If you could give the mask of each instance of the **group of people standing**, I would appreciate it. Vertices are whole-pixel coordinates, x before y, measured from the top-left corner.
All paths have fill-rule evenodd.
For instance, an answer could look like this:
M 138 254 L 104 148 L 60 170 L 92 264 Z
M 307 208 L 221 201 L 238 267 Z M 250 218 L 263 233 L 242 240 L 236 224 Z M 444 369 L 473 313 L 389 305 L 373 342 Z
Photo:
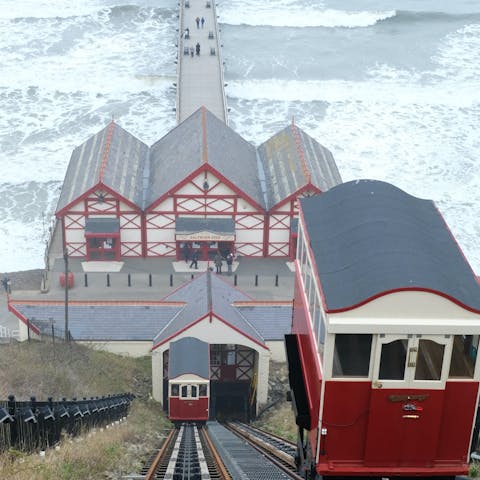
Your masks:
M 224 259 L 227 266 L 227 271 L 228 275 L 232 275 L 232 269 L 234 258 L 233 252 L 229 252 L 225 258 L 221 254 L 218 250 L 214 258 L 214 263 L 216 270 L 216 274 L 222 274 L 222 270 Z M 200 249 L 195 249 L 192 253 L 188 244 L 189 243 L 185 243 L 183 250 L 183 254 L 185 262 L 188 263 L 191 258 L 191 261 L 189 267 L 190 268 L 198 269 L 198 261 L 200 258 Z
M 193 46 L 189 48 L 189 51 L 192 58 L 193 58 L 195 54 L 195 52 L 198 57 L 200 55 L 200 51 L 201 47 L 199 42 L 197 42 L 195 46 L 195 49 Z M 200 28 L 200 23 L 202 28 L 204 28 L 205 20 L 206 19 L 202 16 L 201 18 L 197 16 L 195 20 L 197 27 L 197 29 Z M 190 31 L 188 27 L 187 27 L 184 32 L 184 38 L 189 40 L 190 36 Z

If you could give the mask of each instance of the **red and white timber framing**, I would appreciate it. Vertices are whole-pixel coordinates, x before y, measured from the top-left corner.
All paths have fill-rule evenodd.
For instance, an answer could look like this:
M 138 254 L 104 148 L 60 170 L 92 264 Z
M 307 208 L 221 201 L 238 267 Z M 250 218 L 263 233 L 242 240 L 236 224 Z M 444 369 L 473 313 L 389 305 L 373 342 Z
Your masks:
M 137 206 L 100 182 L 77 199 L 58 212 L 56 217 L 62 219 L 62 225 L 64 244 L 70 257 L 87 257 L 87 240 L 85 232 L 86 218 L 118 218 L 120 226 L 119 236 L 120 240 L 120 257 L 139 257 L 143 255 L 142 227 L 143 222 L 141 209 Z
M 308 184 L 276 205 L 268 212 L 260 205 L 208 164 L 204 164 L 149 206 L 144 212 L 137 206 L 100 182 L 57 213 L 62 222 L 64 245 L 68 250 L 70 256 L 87 258 L 88 252 L 85 228 L 87 218 L 118 218 L 120 226 L 119 237 L 121 257 L 175 257 L 177 253 L 175 233 L 176 219 L 180 217 L 196 217 L 233 218 L 235 227 L 235 253 L 241 256 L 252 257 L 295 257 L 296 235 L 291 230 L 292 222 L 298 215 L 298 198 L 322 193 L 313 184 Z
M 243 192 L 230 181 L 224 177 L 209 164 L 204 164 L 171 190 L 162 196 L 147 209 L 145 215 L 146 256 L 174 256 L 176 251 L 175 228 L 175 220 L 179 217 L 196 217 L 233 218 L 235 225 L 235 245 L 236 253 L 243 256 L 264 256 L 264 233 L 266 212 L 260 205 Z
M 266 241 L 266 252 L 265 256 L 272 257 L 286 257 L 295 258 L 296 250 L 296 240 L 297 234 L 292 231 L 292 223 L 294 218 L 298 218 L 298 199 L 322 193 L 318 188 L 311 184 L 307 184 L 296 192 L 272 207 L 268 216 L 268 228 L 265 235 Z

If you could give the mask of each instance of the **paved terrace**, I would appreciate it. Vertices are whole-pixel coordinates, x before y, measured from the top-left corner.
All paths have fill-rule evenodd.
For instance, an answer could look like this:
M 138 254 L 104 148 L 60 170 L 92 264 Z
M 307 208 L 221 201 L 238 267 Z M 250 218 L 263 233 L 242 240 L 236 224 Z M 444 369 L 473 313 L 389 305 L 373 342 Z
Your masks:
M 178 76 L 176 109 L 177 113 L 177 123 L 181 123 L 199 108 L 204 106 L 221 120 L 228 124 L 226 103 L 224 89 L 223 64 L 221 55 L 215 2 L 208 0 L 181 0 L 179 19 L 179 31 L 177 72 Z M 195 54 L 192 58 L 190 53 L 191 49 L 195 50 L 197 42 L 200 46 L 200 55 Z M 196 18 L 201 19 L 197 28 Z M 205 20 L 202 26 L 201 18 Z

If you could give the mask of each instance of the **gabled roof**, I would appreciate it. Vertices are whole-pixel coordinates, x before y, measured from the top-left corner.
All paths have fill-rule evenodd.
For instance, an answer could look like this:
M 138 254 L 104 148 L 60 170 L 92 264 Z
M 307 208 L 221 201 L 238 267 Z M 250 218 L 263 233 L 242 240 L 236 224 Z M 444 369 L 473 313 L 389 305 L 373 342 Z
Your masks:
M 292 304 L 286 305 L 262 305 L 253 303 L 250 305 L 237 306 L 239 312 L 247 321 L 255 327 L 255 328 L 266 341 L 279 340 L 284 340 L 285 334 L 291 333 L 292 317 Z
M 371 180 L 359 180 L 340 185 L 317 197 L 301 199 L 300 204 L 324 297 L 327 310 L 332 312 L 352 309 L 384 294 L 402 290 L 426 290 L 448 298 L 463 307 L 480 313 L 480 285 L 444 220 L 432 201 L 416 198 L 388 183 Z
M 193 337 L 185 337 L 175 341 L 171 342 L 169 348 L 169 370 L 168 375 L 169 379 L 174 379 L 183 374 L 194 374 L 209 380 L 210 372 L 210 359 L 209 344 Z
M 263 208 L 265 207 L 259 179 L 255 147 L 245 140 L 203 106 L 151 147 L 151 166 L 150 185 L 147 202 L 147 206 L 155 202 L 200 167 L 208 165 L 234 184 L 251 199 Z
M 183 308 L 178 305 L 154 304 L 147 303 L 140 305 L 130 304 L 126 302 L 114 304 L 93 304 L 86 302 L 81 304 L 70 302 L 68 311 L 70 332 L 75 340 L 110 341 L 149 341 Z M 51 319 L 57 331 L 64 331 L 65 307 L 63 302 L 30 302 L 26 301 L 18 302 L 12 301 L 10 306 L 24 318 L 28 318 L 30 322 L 47 335 L 51 335 Z
M 311 184 L 323 192 L 343 182 L 334 159 L 332 153 L 303 131 L 292 123 L 258 147 L 258 151 L 264 167 L 269 202 L 268 208 L 273 207 L 305 186 Z
M 58 212 L 90 190 L 98 185 L 104 185 L 142 209 L 143 191 L 143 176 L 149 150 L 148 146 L 142 142 L 112 121 L 109 125 L 93 136 L 73 151 L 67 170 L 57 207 Z
M 232 304 L 237 301 L 251 300 L 249 297 L 209 271 L 207 271 L 163 299 L 167 302 L 186 302 L 184 309 L 174 318 L 165 327 L 154 339 L 154 346 L 161 344 L 208 315 L 212 312 L 215 316 L 219 317 L 235 329 L 259 343 L 263 345 L 264 340 L 257 330 L 240 313 Z

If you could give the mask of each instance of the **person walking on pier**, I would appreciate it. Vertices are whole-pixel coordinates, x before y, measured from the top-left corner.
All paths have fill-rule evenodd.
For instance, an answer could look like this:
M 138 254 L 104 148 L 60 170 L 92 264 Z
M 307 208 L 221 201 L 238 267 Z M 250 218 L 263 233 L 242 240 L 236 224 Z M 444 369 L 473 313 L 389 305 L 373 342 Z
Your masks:
M 196 53 L 198 57 L 200 54 L 200 45 L 197 41 L 196 48 Z
M 194 56 L 194 48 L 192 47 L 190 47 L 190 54 L 193 59 Z
M 198 18 L 197 16 L 195 20 L 196 22 L 197 28 L 199 28 L 200 20 L 199 16 Z
M 202 16 L 201 20 L 201 24 L 202 28 L 204 28 L 205 20 L 206 19 Z

